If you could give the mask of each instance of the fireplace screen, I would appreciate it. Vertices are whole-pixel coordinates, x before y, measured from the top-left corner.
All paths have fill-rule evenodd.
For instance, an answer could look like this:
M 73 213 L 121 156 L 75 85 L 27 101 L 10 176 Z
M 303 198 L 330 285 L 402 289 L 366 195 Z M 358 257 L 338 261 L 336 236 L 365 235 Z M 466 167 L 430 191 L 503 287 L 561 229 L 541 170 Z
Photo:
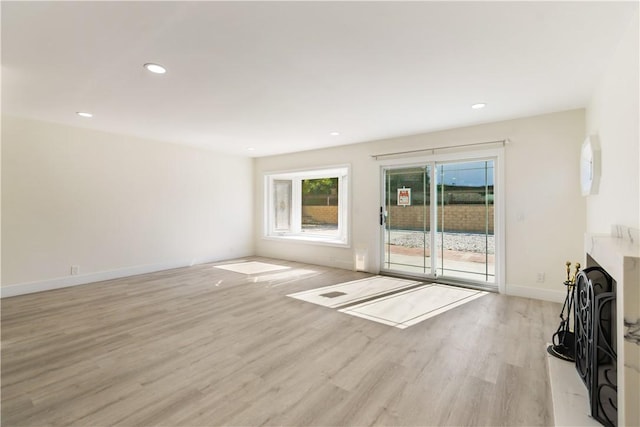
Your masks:
M 576 280 L 575 297 L 575 362 L 577 371 L 588 389 L 592 417 L 607 426 L 617 426 L 617 379 L 615 326 L 616 312 L 615 288 L 613 279 L 601 267 L 590 267 L 579 273 Z

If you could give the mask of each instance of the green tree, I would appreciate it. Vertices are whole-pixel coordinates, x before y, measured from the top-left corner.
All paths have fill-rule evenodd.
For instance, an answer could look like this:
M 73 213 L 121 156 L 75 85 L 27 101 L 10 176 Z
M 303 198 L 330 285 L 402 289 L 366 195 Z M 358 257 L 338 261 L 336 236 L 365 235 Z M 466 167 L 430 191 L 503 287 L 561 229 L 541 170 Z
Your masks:
M 329 178 L 313 179 L 303 180 L 302 185 L 302 195 L 327 195 L 331 194 L 331 189 L 337 189 L 338 183 L 338 177 L 334 178 Z

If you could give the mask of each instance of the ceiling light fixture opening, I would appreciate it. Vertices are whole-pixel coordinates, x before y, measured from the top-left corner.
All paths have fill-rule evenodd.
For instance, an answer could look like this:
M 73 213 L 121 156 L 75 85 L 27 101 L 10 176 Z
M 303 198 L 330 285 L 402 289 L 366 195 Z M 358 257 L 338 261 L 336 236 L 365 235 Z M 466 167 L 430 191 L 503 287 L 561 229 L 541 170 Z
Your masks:
M 249 147 L 245 149 L 248 151 L 253 151 L 256 149 L 253 147 Z
M 162 74 L 166 73 L 167 69 L 162 66 L 157 64 L 151 63 L 146 63 L 145 65 L 144 63 L 144 68 L 153 73 L 158 74 Z
M 330 132 L 330 134 L 328 135 L 333 136 L 339 136 L 340 134 L 339 132 L 335 131 L 334 132 Z
M 472 109 L 480 109 L 485 108 L 487 104 L 485 103 L 476 103 L 471 106 Z
M 88 112 L 76 112 L 77 115 L 85 118 L 89 118 L 93 117 L 93 114 Z

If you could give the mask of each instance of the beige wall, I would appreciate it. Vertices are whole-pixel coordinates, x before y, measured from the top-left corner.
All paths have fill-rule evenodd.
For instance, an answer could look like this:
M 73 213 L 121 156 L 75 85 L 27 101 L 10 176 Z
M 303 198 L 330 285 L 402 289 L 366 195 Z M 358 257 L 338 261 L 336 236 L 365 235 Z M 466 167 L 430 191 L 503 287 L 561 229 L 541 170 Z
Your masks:
M 640 229 L 640 137 L 639 126 L 640 120 L 639 97 L 639 29 L 637 14 L 630 23 L 629 27 L 617 50 L 613 53 L 607 69 L 595 91 L 587 110 L 587 133 L 599 135 L 602 162 L 601 179 L 598 194 L 587 197 L 587 231 L 594 233 L 610 233 L 612 225 L 619 224 Z
M 166 267 L 253 254 L 252 211 L 255 225 L 255 254 L 352 269 L 354 249 L 367 250 L 368 271 L 378 272 L 380 236 L 378 222 L 380 163 L 372 159 L 371 154 L 506 138 L 512 141 L 505 149 L 506 203 L 506 291 L 521 294 L 523 290 L 541 298 L 562 294 L 563 261 L 582 259 L 582 238 L 585 228 L 585 199 L 579 195 L 577 152 L 584 137 L 584 110 L 577 110 L 421 135 L 253 160 L 158 142 L 28 120 L 4 117 L 2 125 L 2 286 L 69 278 L 71 265 L 79 265 L 81 275 L 113 271 L 132 272 L 137 266 Z M 344 248 L 275 241 L 262 239 L 263 173 L 338 164 L 351 163 L 351 248 Z M 546 282 L 535 282 L 537 272 L 546 272 Z M 228 188 L 229 176 L 233 177 L 233 192 Z M 255 203 L 250 199 L 255 186 Z
M 505 149 L 506 280 L 507 292 L 557 300 L 563 296 L 564 264 L 565 260 L 580 261 L 583 256 L 583 236 L 586 220 L 585 199 L 580 195 L 579 174 L 579 152 L 585 130 L 584 109 L 462 128 L 433 133 L 257 159 L 255 163 L 256 213 L 256 254 L 338 267 L 353 268 L 354 249 L 367 250 L 367 270 L 374 273 L 380 270 L 379 258 L 380 236 L 378 223 L 380 163 L 370 157 L 375 154 L 509 138 L 511 142 Z M 263 239 L 263 174 L 267 172 L 327 166 L 337 164 L 351 163 L 351 245 L 349 249 Z M 545 283 L 536 283 L 537 272 L 546 273 Z
M 59 279 L 57 285 L 77 277 L 69 277 L 71 265 L 80 265 L 80 275 L 88 280 L 136 272 L 253 254 L 253 163 L 251 159 L 218 154 L 209 151 L 132 137 L 4 116 L 2 122 L 2 286 Z

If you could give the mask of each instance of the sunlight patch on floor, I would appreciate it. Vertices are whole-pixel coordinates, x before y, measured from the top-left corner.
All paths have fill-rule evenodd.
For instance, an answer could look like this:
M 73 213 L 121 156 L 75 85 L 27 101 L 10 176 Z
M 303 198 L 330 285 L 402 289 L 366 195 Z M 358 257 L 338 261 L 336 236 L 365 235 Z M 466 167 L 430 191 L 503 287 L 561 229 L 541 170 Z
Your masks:
M 343 313 L 403 329 L 486 295 L 487 292 L 439 284 L 430 283 L 380 276 L 367 278 L 309 290 L 288 295 L 293 298 L 331 308 L 336 308 Z
M 470 302 L 487 294 L 487 292 L 437 284 L 429 284 L 422 287 L 405 291 L 339 310 L 341 312 L 399 328 L 403 329 L 445 312 L 451 309 Z
M 419 285 L 422 282 L 379 276 L 352 281 L 296 293 L 287 296 L 331 308 L 335 308 L 358 302 L 368 298 L 386 294 L 413 286 Z
M 279 265 L 260 262 L 254 261 L 248 261 L 248 262 L 220 265 L 216 265 L 215 268 L 227 270 L 239 273 L 251 275 L 252 274 L 261 274 L 263 273 L 281 270 L 290 269 L 290 267 Z

